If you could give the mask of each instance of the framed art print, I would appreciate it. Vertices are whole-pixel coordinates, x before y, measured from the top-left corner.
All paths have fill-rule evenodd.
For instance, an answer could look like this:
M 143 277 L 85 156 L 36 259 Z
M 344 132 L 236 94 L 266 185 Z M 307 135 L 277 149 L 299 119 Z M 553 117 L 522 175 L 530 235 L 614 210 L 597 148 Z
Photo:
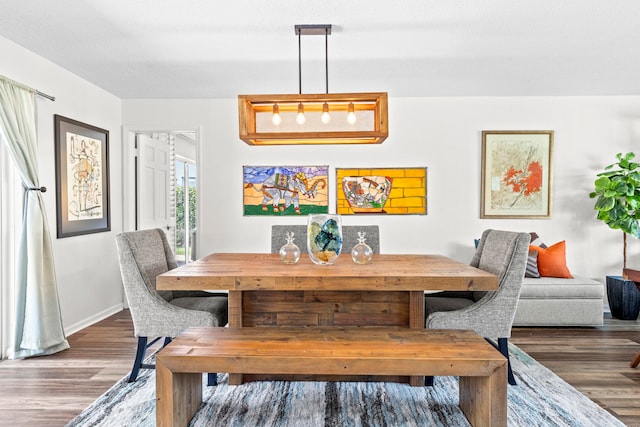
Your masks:
M 85 234 L 110 231 L 109 188 L 109 131 L 55 114 L 54 119 L 55 135 L 56 196 L 57 212 L 57 237 L 61 238 Z
M 482 131 L 481 218 L 551 218 L 551 181 L 553 138 L 553 131 Z
M 373 214 L 392 215 L 427 215 L 427 167 L 395 167 L 381 168 L 357 167 L 355 168 L 336 168 L 336 213 L 343 215 L 369 215 Z
M 321 213 L 328 213 L 328 166 L 243 166 L 243 212 L 245 216 L 291 216 Z

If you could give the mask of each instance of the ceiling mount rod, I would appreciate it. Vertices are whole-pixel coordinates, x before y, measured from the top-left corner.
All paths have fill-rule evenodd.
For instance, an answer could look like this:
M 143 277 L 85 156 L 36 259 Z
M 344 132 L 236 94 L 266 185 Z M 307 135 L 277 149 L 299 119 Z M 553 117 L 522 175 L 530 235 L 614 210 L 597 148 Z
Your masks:
M 299 69 L 299 94 L 302 94 L 301 74 L 301 32 L 298 32 L 298 53 L 299 59 L 298 63 Z
M 326 94 L 328 94 L 329 93 L 328 88 L 328 30 L 329 29 L 325 28 L 325 74 Z
M 298 63 L 299 67 L 299 94 L 302 94 L 301 73 L 301 35 L 325 35 L 325 82 L 326 92 L 328 95 L 328 35 L 331 35 L 332 24 L 299 24 L 295 26 L 295 33 L 298 37 L 298 53 L 299 59 Z

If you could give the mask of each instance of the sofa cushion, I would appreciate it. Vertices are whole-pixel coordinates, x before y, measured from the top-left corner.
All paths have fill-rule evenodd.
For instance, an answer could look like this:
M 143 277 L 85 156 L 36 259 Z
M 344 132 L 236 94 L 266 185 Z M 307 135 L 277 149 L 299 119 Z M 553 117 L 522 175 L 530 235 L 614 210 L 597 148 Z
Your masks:
M 540 276 L 538 269 L 537 261 L 538 255 L 538 251 L 530 249 L 528 255 L 527 259 L 527 263 L 525 273 L 525 277 L 534 278 L 539 278 Z
M 524 278 L 520 296 L 520 299 L 593 299 L 602 299 L 604 296 L 604 287 L 602 283 L 591 279 L 576 276 L 570 279 L 548 277 L 534 278 Z
M 544 243 L 536 232 L 530 232 L 531 240 L 530 244 L 536 246 L 543 248 L 547 248 L 547 245 Z
M 538 269 L 540 276 L 545 277 L 572 278 L 572 276 L 566 264 L 566 241 L 561 241 L 547 248 L 543 248 L 530 245 L 530 250 L 536 250 L 538 253 Z

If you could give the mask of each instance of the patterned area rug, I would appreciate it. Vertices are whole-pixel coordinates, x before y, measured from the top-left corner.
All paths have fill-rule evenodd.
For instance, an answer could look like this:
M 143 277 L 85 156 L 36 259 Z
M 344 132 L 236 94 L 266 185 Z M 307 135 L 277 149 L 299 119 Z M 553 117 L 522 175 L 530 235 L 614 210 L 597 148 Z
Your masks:
M 403 384 L 389 383 L 284 382 L 256 382 L 235 386 L 229 386 L 227 374 L 219 374 L 219 386 L 207 388 L 204 374 L 203 404 L 190 425 L 194 427 L 215 426 L 302 426 L 306 427 L 319 426 L 329 427 L 338 426 L 470 426 L 458 405 L 458 382 L 456 377 L 436 377 L 435 387 L 412 387 Z M 508 426 L 536 426 L 625 426 L 622 423 L 518 348 L 510 344 L 512 363 L 518 386 L 508 386 Z M 155 426 L 155 370 L 142 370 L 137 382 L 128 384 L 125 377 L 69 423 L 68 426 Z

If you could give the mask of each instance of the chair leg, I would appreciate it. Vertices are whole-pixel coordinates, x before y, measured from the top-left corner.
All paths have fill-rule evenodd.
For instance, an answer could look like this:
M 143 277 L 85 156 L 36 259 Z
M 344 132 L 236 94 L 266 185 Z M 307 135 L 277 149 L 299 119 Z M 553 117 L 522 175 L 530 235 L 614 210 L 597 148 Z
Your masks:
M 146 352 L 147 346 L 147 337 L 138 337 L 138 340 L 136 354 L 132 370 L 128 380 L 129 383 L 134 382 L 137 378 L 140 369 Z
M 215 373 L 208 373 L 207 376 L 207 385 L 210 386 L 217 386 L 217 374 Z
M 143 363 L 146 353 L 147 349 L 155 344 L 161 337 L 154 338 L 151 342 L 148 342 L 148 337 L 138 337 L 138 342 L 137 346 L 136 355 L 131 373 L 129 377 L 128 382 L 133 382 L 137 379 L 140 369 L 155 369 L 155 365 Z M 173 338 L 165 336 L 162 348 L 169 344 Z
M 631 368 L 634 368 L 638 366 L 639 363 L 640 365 L 640 352 L 638 352 L 631 364 Z
M 508 348 L 508 338 L 498 338 L 498 349 L 506 358 L 508 362 L 508 383 L 511 385 L 517 385 L 512 370 L 509 353 Z
M 425 386 L 432 387 L 434 384 L 434 376 L 425 376 Z

